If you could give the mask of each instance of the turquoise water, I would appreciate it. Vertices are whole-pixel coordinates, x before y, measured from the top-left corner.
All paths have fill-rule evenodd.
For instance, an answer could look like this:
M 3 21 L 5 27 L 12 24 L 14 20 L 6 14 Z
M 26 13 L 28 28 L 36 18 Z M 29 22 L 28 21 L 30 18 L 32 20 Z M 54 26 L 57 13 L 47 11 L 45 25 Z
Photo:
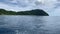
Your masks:
M 12 16 L 14 15 L 10 16 L 4 15 L 6 16 L 0 16 L 0 34 L 60 34 L 60 17 L 58 16 Z

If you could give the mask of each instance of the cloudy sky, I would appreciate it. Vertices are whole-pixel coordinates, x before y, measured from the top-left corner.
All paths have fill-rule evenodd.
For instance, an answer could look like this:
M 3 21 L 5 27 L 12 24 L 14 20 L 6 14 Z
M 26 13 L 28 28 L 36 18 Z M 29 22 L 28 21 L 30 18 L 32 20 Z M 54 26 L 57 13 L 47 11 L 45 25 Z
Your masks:
M 20 11 L 21 10 L 22 11 L 35 9 L 42 9 L 47 12 L 50 16 L 60 16 L 60 0 L 0 0 L 0 8 L 2 8 L 7 10 Z

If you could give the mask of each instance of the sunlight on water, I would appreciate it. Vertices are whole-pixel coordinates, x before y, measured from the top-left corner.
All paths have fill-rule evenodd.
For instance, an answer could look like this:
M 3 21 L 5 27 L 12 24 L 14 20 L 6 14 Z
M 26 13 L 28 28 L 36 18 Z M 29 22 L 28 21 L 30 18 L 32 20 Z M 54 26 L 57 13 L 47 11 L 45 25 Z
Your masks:
M 20 31 L 16 30 L 16 34 L 19 34 L 19 32 Z

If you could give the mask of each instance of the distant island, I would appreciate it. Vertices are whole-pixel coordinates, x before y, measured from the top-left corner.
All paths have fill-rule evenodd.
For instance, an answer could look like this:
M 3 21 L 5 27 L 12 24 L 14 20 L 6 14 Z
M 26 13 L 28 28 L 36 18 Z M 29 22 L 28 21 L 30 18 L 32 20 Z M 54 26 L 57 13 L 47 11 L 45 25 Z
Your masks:
M 45 11 L 38 9 L 36 9 L 28 11 L 21 11 L 17 12 L 13 11 L 8 11 L 4 9 L 0 9 L 0 15 L 31 15 L 42 16 L 49 16 Z

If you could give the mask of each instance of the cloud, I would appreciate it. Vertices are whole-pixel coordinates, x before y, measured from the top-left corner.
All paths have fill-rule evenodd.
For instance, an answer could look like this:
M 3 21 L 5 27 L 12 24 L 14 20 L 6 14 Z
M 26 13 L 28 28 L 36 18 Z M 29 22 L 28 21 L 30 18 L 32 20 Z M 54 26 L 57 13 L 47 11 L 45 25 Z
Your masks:
M 33 2 L 31 3 L 31 1 L 24 1 L 24 0 L 21 0 L 21 1 L 20 0 L 17 1 L 17 0 L 6 0 L 5 2 L 2 2 L 0 3 L 1 6 L 3 4 L 3 6 L 6 5 L 6 7 L 3 8 L 6 8 L 7 6 L 10 6 L 8 8 L 11 8 L 14 9 L 13 7 L 15 7 L 15 10 L 16 8 L 18 9 L 22 9 L 23 11 L 24 9 L 27 10 L 27 9 L 33 9 L 35 5 Z M 19 8 L 17 8 L 18 6 Z M 22 8 L 23 8 L 23 9 Z M 26 8 L 26 9 L 25 8 Z
M 22 8 L 26 8 L 26 7 L 30 8 L 34 8 L 32 7 L 37 8 L 38 6 L 39 4 L 40 6 L 39 2 L 38 2 L 35 0 L 6 0 L 2 2 L 5 3 L 7 5 L 15 7 L 16 6 Z

